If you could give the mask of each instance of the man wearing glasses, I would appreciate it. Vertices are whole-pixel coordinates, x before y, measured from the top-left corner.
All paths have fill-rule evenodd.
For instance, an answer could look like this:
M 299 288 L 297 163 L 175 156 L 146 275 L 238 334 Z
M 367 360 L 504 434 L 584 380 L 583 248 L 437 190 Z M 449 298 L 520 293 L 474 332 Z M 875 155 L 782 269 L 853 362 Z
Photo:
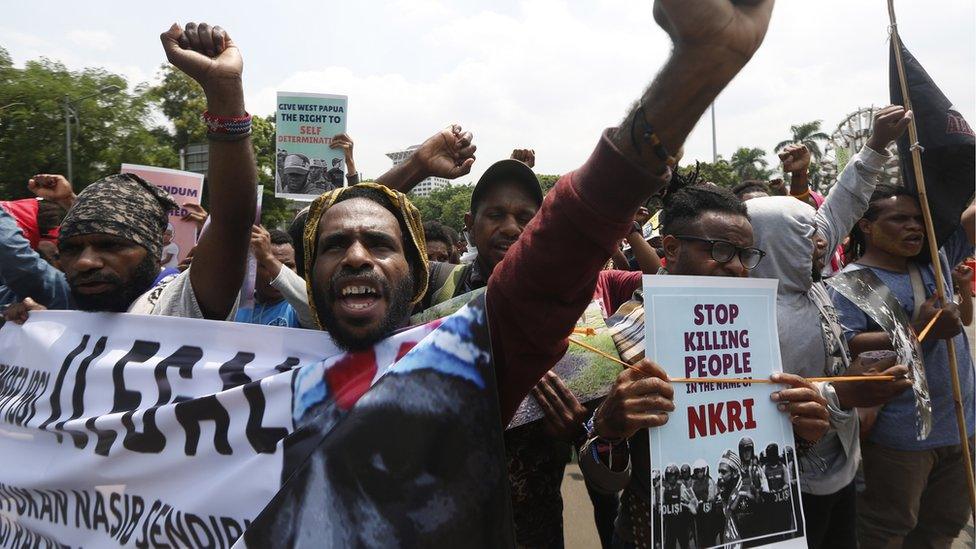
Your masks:
M 648 396 L 641 373 L 628 369 L 619 375 L 608 395 L 587 424 L 587 443 L 580 452 L 580 465 L 588 484 L 598 492 L 611 493 L 624 489 L 614 533 L 616 547 L 652 547 L 650 530 L 652 513 L 649 500 L 652 488 L 646 419 L 650 415 L 665 413 L 648 405 Z M 745 277 L 762 262 L 766 253 L 754 246 L 752 226 L 745 205 L 726 189 L 675 176 L 671 191 L 664 199 L 664 208 L 661 218 L 661 231 L 667 266 L 659 274 Z M 798 376 L 783 376 L 782 382 L 792 387 L 779 392 L 790 405 L 786 411 L 794 418 L 794 431 L 800 443 L 814 443 L 827 430 L 827 412 L 819 390 Z M 678 546 L 688 547 L 692 532 L 674 532 Z

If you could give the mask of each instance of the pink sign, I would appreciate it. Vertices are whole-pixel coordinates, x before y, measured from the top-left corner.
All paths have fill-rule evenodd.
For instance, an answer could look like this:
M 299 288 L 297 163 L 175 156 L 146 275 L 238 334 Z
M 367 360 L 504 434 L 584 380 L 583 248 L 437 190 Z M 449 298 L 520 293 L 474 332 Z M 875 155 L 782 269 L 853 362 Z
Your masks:
M 186 203 L 201 204 L 204 179 L 204 175 L 195 173 L 171 169 L 130 164 L 122 164 L 121 173 L 132 173 L 139 176 L 170 194 L 181 208 L 169 212 L 169 225 L 163 235 L 163 246 L 160 260 L 162 268 L 176 268 L 180 262 L 195 245 L 198 237 L 196 224 L 182 219 L 186 212 L 182 207 Z

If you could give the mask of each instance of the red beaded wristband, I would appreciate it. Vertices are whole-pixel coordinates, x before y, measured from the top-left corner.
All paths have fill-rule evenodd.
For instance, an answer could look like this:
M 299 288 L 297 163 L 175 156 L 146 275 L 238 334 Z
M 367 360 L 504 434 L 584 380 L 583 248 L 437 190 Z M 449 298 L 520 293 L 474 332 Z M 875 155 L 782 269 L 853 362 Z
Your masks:
M 207 111 L 202 114 L 202 120 L 208 129 L 208 133 L 213 134 L 244 135 L 249 134 L 251 130 L 251 126 L 252 116 L 246 112 L 243 116 L 229 117 L 218 116 Z

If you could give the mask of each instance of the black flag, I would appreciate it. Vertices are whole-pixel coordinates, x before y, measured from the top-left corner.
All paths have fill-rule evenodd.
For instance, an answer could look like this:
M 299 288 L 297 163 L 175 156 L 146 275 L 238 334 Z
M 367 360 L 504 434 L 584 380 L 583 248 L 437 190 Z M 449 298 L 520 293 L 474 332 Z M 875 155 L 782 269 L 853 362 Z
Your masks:
M 899 36 L 899 43 L 920 146 L 922 169 L 937 242 L 941 248 L 959 225 L 961 215 L 974 195 L 976 141 L 973 130 L 901 41 Z M 907 131 L 897 142 L 901 173 L 905 186 L 917 196 L 917 189 L 908 134 Z M 904 104 L 892 40 L 890 51 L 889 78 L 891 104 Z M 919 256 L 929 259 L 927 249 Z

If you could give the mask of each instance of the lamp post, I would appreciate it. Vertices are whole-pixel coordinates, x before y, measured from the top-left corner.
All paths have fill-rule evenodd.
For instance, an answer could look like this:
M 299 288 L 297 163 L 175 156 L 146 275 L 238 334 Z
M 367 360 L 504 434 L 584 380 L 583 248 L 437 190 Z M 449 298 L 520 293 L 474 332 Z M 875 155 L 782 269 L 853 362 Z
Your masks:
M 71 116 L 75 118 L 76 124 L 78 121 L 77 113 L 73 105 L 85 99 L 108 93 L 115 92 L 121 90 L 121 87 L 116 85 L 108 85 L 94 92 L 73 100 L 71 100 L 68 96 L 64 96 L 62 105 L 65 119 L 65 142 L 66 164 L 66 173 L 68 181 L 73 181 L 72 143 L 71 132 Z

